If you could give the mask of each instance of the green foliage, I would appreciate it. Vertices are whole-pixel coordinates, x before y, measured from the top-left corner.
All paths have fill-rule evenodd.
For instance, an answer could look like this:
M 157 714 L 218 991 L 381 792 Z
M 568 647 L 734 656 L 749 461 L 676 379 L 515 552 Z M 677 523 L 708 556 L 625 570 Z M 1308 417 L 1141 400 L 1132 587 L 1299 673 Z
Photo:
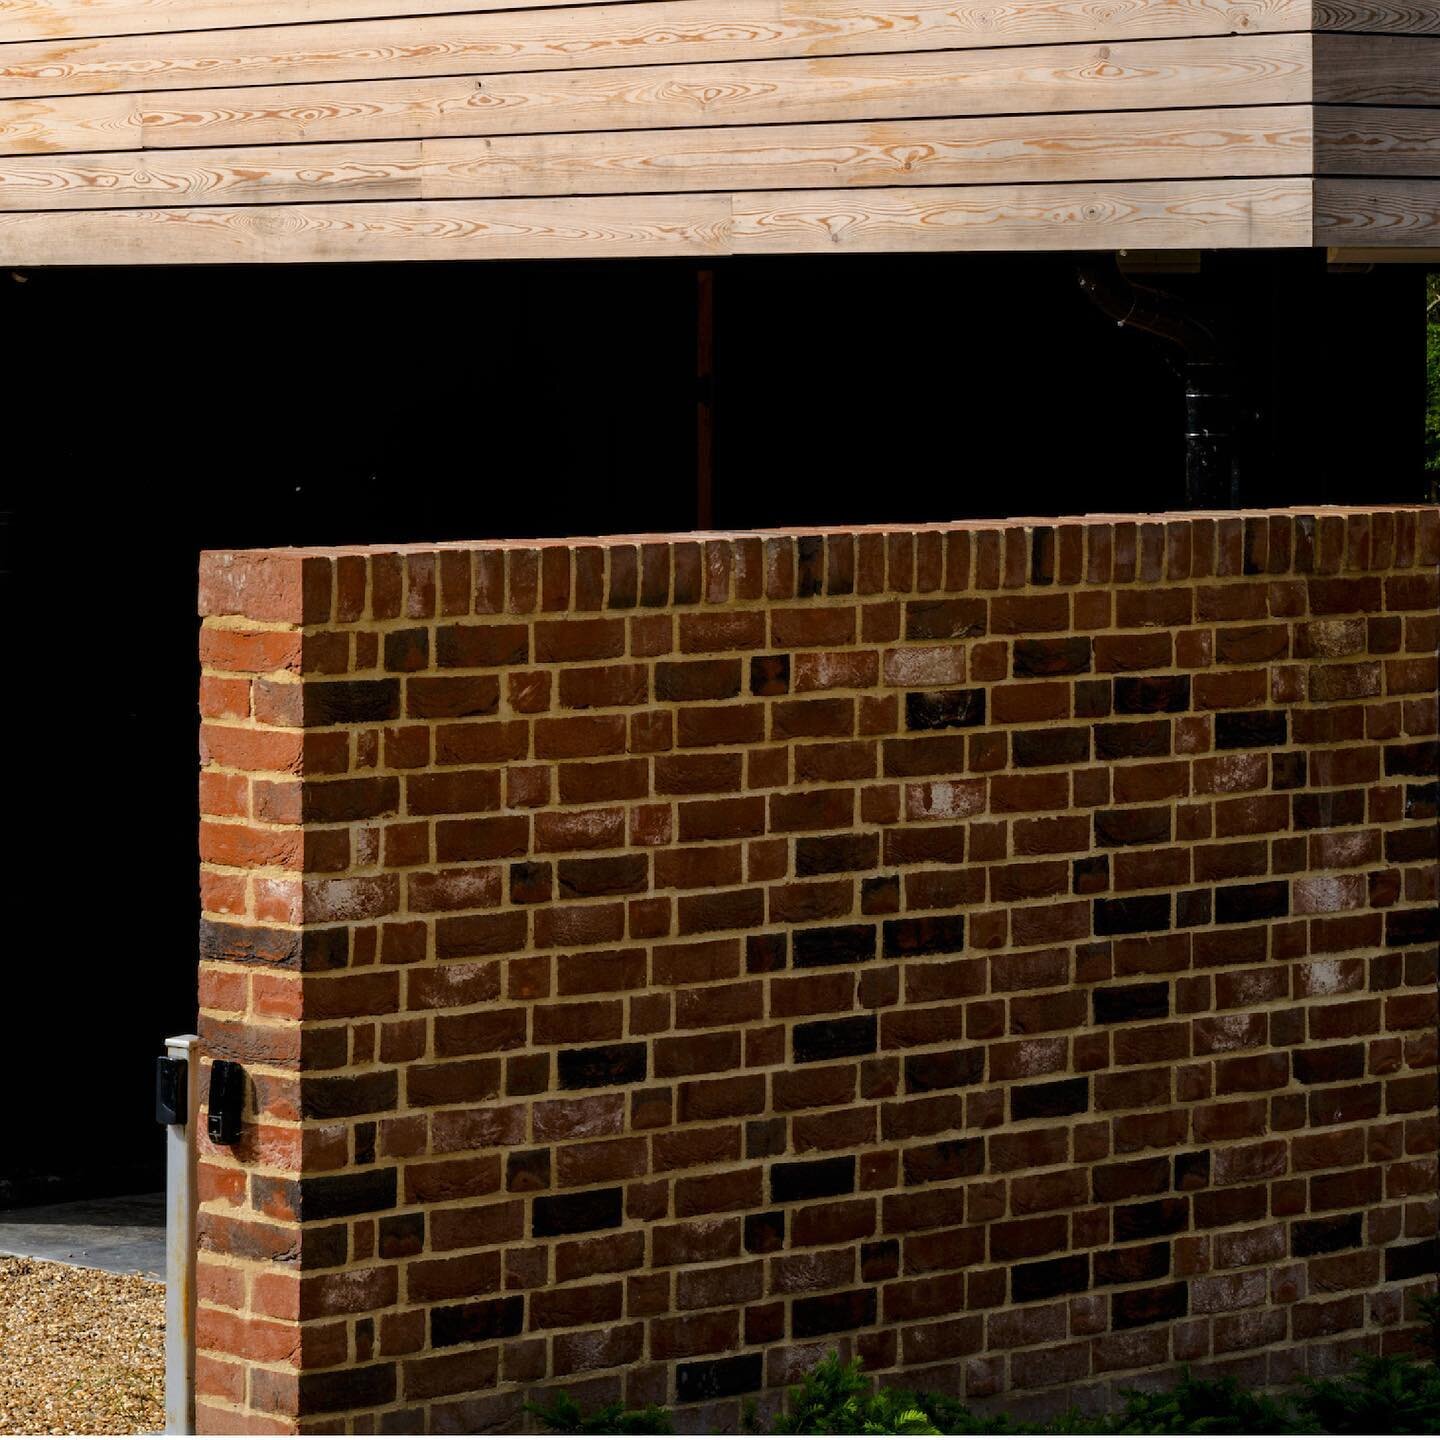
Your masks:
M 1419 1363 L 1407 1355 L 1361 1356 L 1351 1373 L 1342 1378 L 1308 1380 L 1298 1402 L 1303 1415 L 1318 1429 L 1331 1434 L 1434 1434 L 1440 1431 L 1440 1370 L 1432 1363 Z
M 1193 1378 L 1187 1370 L 1173 1389 L 1149 1392 L 1124 1390 L 1125 1409 L 1110 1421 L 1109 1433 L 1148 1435 L 1189 1434 L 1276 1434 L 1295 1433 L 1299 1427 L 1294 1413 L 1287 1402 L 1242 1388 L 1231 1376 L 1217 1380 Z
M 1440 274 L 1428 276 L 1427 301 L 1427 355 L 1426 464 L 1428 469 L 1440 471 Z
M 1432 1361 L 1440 1364 L 1440 1294 L 1421 1297 L 1419 1307 L 1422 1325 L 1422 1342 L 1431 1353 Z
M 1440 1434 L 1440 1365 L 1408 1356 L 1362 1356 L 1346 1377 L 1307 1381 L 1291 1397 L 1278 1397 L 1245 1389 L 1232 1378 L 1196 1378 L 1186 1370 L 1173 1388 L 1154 1391 L 1123 1390 L 1124 1408 L 1098 1418 L 1069 1409 L 1041 1425 L 1021 1425 L 1005 1415 L 978 1415 L 957 1399 L 934 1394 L 876 1387 L 863 1375 L 859 1359 L 843 1362 L 833 1350 L 788 1392 L 785 1407 L 764 1431 L 752 1401 L 746 1403 L 742 1425 L 746 1432 L 791 1435 L 1047 1435 Z M 670 1434 L 670 1414 L 656 1407 L 628 1412 L 616 1404 L 586 1415 L 563 1391 L 547 1407 L 529 1406 L 551 1432 L 561 1434 Z M 1440 1356 L 1440 1296 L 1419 1300 L 1425 1342 Z
M 525 1406 L 552 1433 L 566 1435 L 666 1435 L 674 1433 L 669 1411 L 652 1405 L 642 1410 L 626 1410 L 618 1404 L 612 1404 L 590 1412 L 583 1412 L 575 1400 L 565 1391 L 560 1391 L 548 1405 L 532 1404 Z
M 790 1388 L 785 1411 L 775 1418 L 772 1433 L 806 1435 L 935 1435 L 941 1433 L 910 1392 L 895 1390 L 876 1390 L 862 1374 L 858 1358 L 844 1364 L 833 1350 L 806 1375 L 800 1384 Z

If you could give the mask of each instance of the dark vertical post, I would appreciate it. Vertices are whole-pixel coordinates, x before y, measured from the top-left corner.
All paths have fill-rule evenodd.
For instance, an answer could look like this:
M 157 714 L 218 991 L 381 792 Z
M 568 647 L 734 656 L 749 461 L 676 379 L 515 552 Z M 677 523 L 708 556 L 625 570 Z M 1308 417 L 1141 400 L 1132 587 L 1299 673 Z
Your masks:
M 696 498 L 696 527 L 709 530 L 714 524 L 715 394 L 714 364 L 715 354 L 715 272 L 712 266 L 700 266 L 696 273 L 696 439 L 695 468 Z

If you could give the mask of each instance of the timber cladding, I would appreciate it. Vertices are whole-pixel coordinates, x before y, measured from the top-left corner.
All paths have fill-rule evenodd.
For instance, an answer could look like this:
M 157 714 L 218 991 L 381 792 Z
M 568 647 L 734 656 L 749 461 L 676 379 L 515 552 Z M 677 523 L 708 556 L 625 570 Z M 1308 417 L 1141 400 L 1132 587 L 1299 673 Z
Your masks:
M 16 0 L 0 9 L 0 263 L 19 265 L 760 254 L 890 251 L 1432 245 L 1440 206 L 1440 23 L 1433 5 L 1387 0 L 1123 0 L 1100 6 L 1033 0 L 911 0 L 629 0 L 559 5 L 509 1 L 383 0 L 314 0 L 300 17 L 260 0 Z
M 1437 632 L 1440 511 L 1422 508 L 971 523 L 907 529 L 208 554 L 202 559 L 202 1035 L 207 1054 L 244 1063 L 249 1093 L 241 1143 L 203 1152 L 198 1382 L 203 1430 L 470 1431 L 520 1426 L 523 1401 L 560 1384 L 586 1399 L 695 1405 L 695 1424 L 733 1428 L 743 1396 L 787 1383 L 831 1346 L 863 1356 L 870 1372 L 1024 1411 L 1108 1401 L 1116 1384 L 1188 1363 L 1264 1385 L 1329 1371 L 1359 1351 L 1403 1344 L 1436 1270 Z

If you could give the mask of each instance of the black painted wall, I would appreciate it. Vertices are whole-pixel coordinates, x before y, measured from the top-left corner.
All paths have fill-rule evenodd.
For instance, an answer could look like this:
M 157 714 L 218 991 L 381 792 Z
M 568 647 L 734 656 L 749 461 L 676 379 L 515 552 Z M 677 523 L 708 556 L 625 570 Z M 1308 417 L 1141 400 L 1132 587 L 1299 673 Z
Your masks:
M 0 278 L 0 394 L 4 402 L 3 586 L 9 702 L 0 706 L 9 799 L 3 872 L 11 927 L 0 1035 L 0 1206 L 159 1184 L 162 1138 L 151 1117 L 152 1063 L 163 1037 L 194 1025 L 196 691 L 194 573 L 200 548 L 675 530 L 694 526 L 694 267 L 690 262 L 38 271 Z M 1066 256 L 731 260 L 717 264 L 716 524 L 738 527 L 1170 508 L 1184 501 L 1180 389 L 1156 343 L 1116 329 L 1087 305 Z M 1258 414 L 1251 431 L 1251 503 L 1422 498 L 1423 283 L 1415 270 L 1329 275 L 1319 256 L 1212 255 L 1200 276 L 1161 281 L 1227 310 Z

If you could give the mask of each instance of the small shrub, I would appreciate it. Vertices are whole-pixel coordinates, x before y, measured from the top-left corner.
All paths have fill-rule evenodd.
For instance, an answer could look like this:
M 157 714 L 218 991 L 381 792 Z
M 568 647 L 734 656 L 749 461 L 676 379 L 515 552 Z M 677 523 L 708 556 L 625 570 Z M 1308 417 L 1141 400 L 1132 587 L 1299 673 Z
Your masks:
M 1186 1370 L 1174 1388 L 1150 1392 L 1123 1390 L 1124 1409 L 1107 1422 L 1108 1433 L 1151 1435 L 1178 1434 L 1274 1434 L 1297 1433 L 1297 1418 L 1287 1401 L 1244 1389 L 1231 1377 L 1197 1380 Z
M 674 1433 L 670 1412 L 652 1405 L 642 1410 L 627 1410 L 619 1404 L 613 1404 L 585 1413 L 567 1392 L 561 1390 L 547 1405 L 529 1404 L 525 1408 L 537 1417 L 550 1433 L 569 1435 L 668 1435 Z
M 1440 1431 L 1440 1370 L 1432 1363 L 1419 1363 L 1407 1355 L 1362 1356 L 1345 1378 L 1309 1379 L 1297 1400 L 1302 1413 L 1317 1428 L 1329 1434 L 1434 1434 Z

